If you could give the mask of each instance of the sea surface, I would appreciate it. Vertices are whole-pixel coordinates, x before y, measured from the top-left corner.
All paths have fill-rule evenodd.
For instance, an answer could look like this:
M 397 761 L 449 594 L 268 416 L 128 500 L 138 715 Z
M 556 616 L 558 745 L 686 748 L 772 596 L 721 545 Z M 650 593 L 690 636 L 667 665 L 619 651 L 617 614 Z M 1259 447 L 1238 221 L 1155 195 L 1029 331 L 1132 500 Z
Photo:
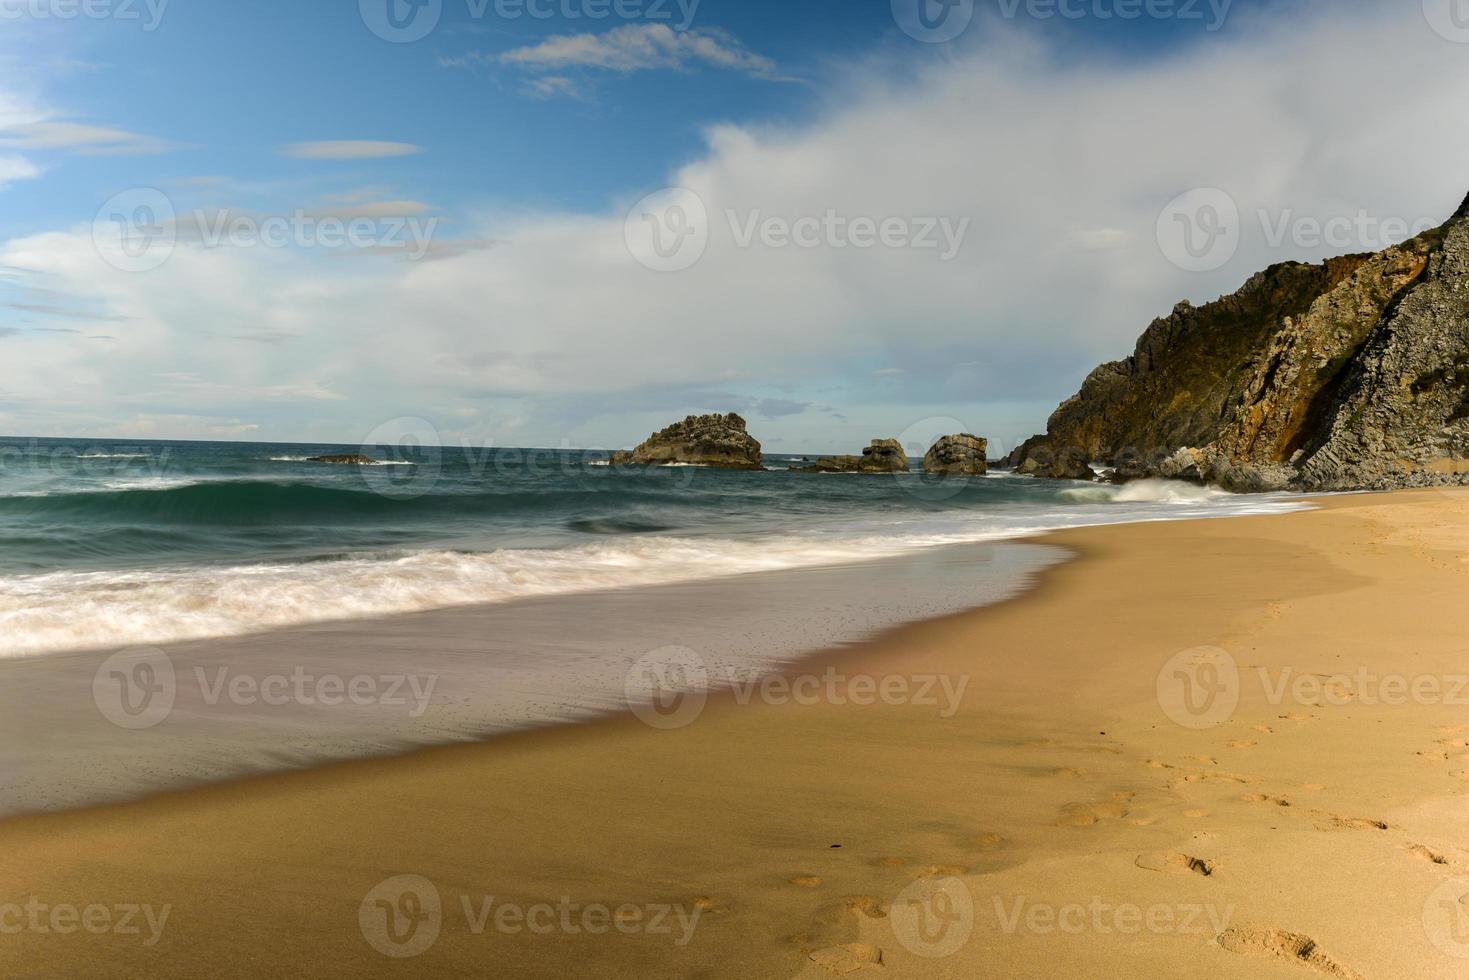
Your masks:
M 1302 506 L 1300 498 L 1274 495 L 1238 496 L 1186 485 L 1147 482 L 1120 487 L 1030 479 L 997 472 L 978 478 L 935 479 L 917 472 L 889 476 L 792 473 L 800 456 L 768 455 L 769 472 L 733 472 L 685 466 L 612 468 L 605 453 L 562 450 L 376 447 L 224 442 L 161 442 L 2 438 L 0 442 L 0 658 L 254 634 L 282 627 L 559 595 L 712 580 L 748 573 L 843 565 L 963 543 L 997 541 L 1070 526 L 1287 511 Z M 309 462 L 310 456 L 366 452 L 380 465 L 344 466 Z

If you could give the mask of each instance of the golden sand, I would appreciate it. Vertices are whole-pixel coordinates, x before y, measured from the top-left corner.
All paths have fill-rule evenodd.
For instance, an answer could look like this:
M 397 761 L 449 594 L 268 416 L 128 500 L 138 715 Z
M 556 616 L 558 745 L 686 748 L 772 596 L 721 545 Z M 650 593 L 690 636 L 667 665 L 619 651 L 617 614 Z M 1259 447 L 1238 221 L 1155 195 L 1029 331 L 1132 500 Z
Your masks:
M 789 686 L 711 700 L 687 725 L 659 729 L 632 717 L 168 794 L 137 803 L 0 823 L 0 975 L 7 977 L 881 977 L 1460 978 L 1468 974 L 1469 920 L 1469 693 L 1460 683 L 1469 670 L 1469 492 L 1326 498 L 1318 511 L 1277 516 L 1071 530 L 1046 538 L 1079 554 L 1015 602 L 896 630 L 856 649 L 828 652 L 797 668 Z M 139 912 L 138 929 L 52 930 L 54 909 L 100 907 L 114 917 L 141 905 L 169 911 L 156 940 Z M 45 907 L 18 932 L 26 903 Z

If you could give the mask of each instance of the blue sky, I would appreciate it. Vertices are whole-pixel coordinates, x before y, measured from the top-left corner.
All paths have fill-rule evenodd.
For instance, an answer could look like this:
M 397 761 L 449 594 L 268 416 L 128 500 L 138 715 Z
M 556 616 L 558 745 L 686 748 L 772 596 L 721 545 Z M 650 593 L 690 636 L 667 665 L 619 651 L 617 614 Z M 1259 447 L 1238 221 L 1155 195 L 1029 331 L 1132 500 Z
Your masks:
M 1030 433 L 1098 360 L 1124 355 L 1150 318 L 1233 289 L 1265 263 L 1385 246 L 1405 227 L 1445 217 L 1469 189 L 1459 106 L 1469 45 L 1430 10 L 1283 0 L 1055 0 L 977 0 L 967 29 L 935 44 L 905 34 L 906 1 L 620 0 L 634 16 L 593 18 L 613 0 L 527 0 L 555 17 L 516 16 L 518 1 L 442 0 L 431 32 L 396 44 L 369 29 L 389 0 L 230 3 L 219 0 L 92 0 L 108 17 L 61 17 L 69 0 L 6 0 L 0 71 L 0 431 L 40 435 L 357 441 L 394 418 L 426 418 L 451 442 L 623 446 L 685 411 L 740 409 L 771 450 L 850 450 L 874 437 L 964 427 L 1007 445 Z M 1240 225 L 1223 262 L 1179 260 L 1158 228 L 1172 200 L 1192 191 L 1223 191 Z M 669 199 L 629 210 L 643 195 L 675 186 L 694 194 L 709 243 L 688 268 L 652 268 L 634 240 L 642 221 L 669 222 Z M 159 264 L 123 261 L 94 221 L 162 200 L 169 245 Z M 320 241 L 323 218 L 372 223 L 373 241 L 342 246 Z M 893 240 L 863 247 L 844 229 L 895 221 Z M 1310 225 L 1366 214 L 1347 236 L 1320 242 Z M 285 219 L 294 239 L 283 248 L 260 245 L 259 225 Z M 810 247 L 790 245 L 789 227 L 831 216 Z M 236 219 L 244 237 L 206 237 Z M 401 249 L 404 223 L 423 234 Z

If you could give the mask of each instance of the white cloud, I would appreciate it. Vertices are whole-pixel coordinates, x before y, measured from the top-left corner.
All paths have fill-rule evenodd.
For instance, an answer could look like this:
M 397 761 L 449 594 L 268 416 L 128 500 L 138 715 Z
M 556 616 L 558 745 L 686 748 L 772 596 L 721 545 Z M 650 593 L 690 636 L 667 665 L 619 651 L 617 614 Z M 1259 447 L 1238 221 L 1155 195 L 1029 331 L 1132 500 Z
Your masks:
M 588 67 L 624 72 L 654 69 L 683 68 L 695 63 L 767 78 L 777 77 L 778 67 L 773 60 L 750 51 L 726 32 L 712 29 L 676 31 L 663 23 L 619 26 L 602 34 L 589 33 L 553 36 L 538 44 L 512 50 L 499 55 L 500 63 L 538 70 Z
M 166 141 L 116 128 L 60 121 L 43 121 L 9 127 L 0 132 L 0 145 L 32 150 L 56 150 L 76 152 L 88 155 L 125 155 L 159 153 L 168 151 L 174 146 Z
M 17 181 L 35 178 L 41 174 L 40 169 L 29 160 L 22 156 L 16 155 L 0 156 L 0 190 L 4 190 L 8 185 Z
M 0 264 L 44 271 L 35 284 L 90 297 L 98 310 L 130 319 L 109 330 L 115 344 L 28 334 L 0 338 L 0 389 L 24 398 L 8 409 L 25 431 L 97 434 L 135 418 L 217 419 L 219 425 L 259 425 L 260 437 L 356 440 L 393 415 L 420 415 L 471 437 L 504 436 L 511 418 L 523 443 L 617 444 L 644 435 L 657 422 L 734 397 L 826 406 L 761 421 L 758 436 L 802 449 L 823 449 L 834 431 L 849 449 L 929 416 L 953 416 L 1000 445 L 1031 432 L 1097 361 L 1126 354 L 1147 322 L 1182 299 L 1211 300 L 1274 261 L 1318 258 L 1353 248 L 1271 246 L 1256 214 L 1446 217 L 1469 190 L 1469 131 L 1450 125 L 1469 86 L 1469 58 L 1429 30 L 1416 9 L 1347 10 L 1336 4 L 1267 29 L 1241 18 L 1183 55 L 1140 65 L 1064 63 L 1012 34 L 921 67 L 860 64 L 832 91 L 832 109 L 813 122 L 790 128 L 715 127 L 701 157 L 596 213 L 486 214 L 460 219 L 469 240 L 505 243 L 491 250 L 448 250 L 437 262 L 344 263 L 297 251 L 180 248 L 161 269 L 129 276 L 101 263 L 84 227 L 0 244 Z M 738 217 L 971 218 L 964 249 L 952 263 L 914 249 L 738 246 L 725 212 Z M 1238 254 L 1216 273 L 1188 274 L 1166 261 L 1153 232 L 1163 205 L 1191 187 L 1224 187 L 1248 218 Z M 623 219 L 634 200 L 661 183 L 694 190 L 712 218 L 704 257 L 684 272 L 656 273 L 636 264 L 625 247 Z M 189 373 L 213 386 L 193 389 L 158 382 L 167 373 Z M 239 343 L 245 335 L 292 336 L 290 343 Z
M 543 99 L 560 98 L 583 100 L 587 97 L 580 85 L 570 77 L 553 75 L 530 79 L 527 85 L 527 91 L 534 97 Z
M 413 155 L 423 152 L 423 147 L 409 143 L 385 141 L 344 140 L 340 141 L 313 141 L 290 144 L 282 148 L 282 155 L 300 159 L 325 160 L 353 160 L 386 158 Z

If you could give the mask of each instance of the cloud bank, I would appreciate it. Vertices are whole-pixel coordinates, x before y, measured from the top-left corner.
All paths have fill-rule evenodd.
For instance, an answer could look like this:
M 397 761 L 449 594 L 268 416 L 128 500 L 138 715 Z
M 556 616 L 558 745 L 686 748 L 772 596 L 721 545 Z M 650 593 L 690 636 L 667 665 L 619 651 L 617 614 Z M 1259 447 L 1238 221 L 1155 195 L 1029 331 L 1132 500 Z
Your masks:
M 1356 250 L 1288 235 L 1276 243 L 1269 228 L 1348 214 L 1443 220 L 1469 191 L 1469 132 L 1455 125 L 1469 81 L 1469 49 L 1433 34 L 1414 5 L 1364 11 L 1333 6 L 1268 25 L 1237 15 L 1226 30 L 1176 56 L 1146 63 L 1070 62 L 1014 31 L 972 32 L 966 46 L 881 56 L 823 84 L 830 108 L 799 127 L 713 126 L 701 157 L 633 189 L 597 213 L 482 212 L 457 216 L 456 235 L 498 247 L 442 250 L 436 261 L 411 263 L 297 250 L 179 248 L 149 273 L 123 273 L 99 259 L 90 227 L 63 229 L 0 244 L 0 264 L 30 270 L 28 284 L 79 297 L 118 322 L 109 344 L 25 331 L 0 339 L 0 430 L 42 433 L 195 436 L 244 431 L 259 437 L 355 441 L 393 415 L 428 417 L 450 438 L 518 445 L 626 445 L 684 411 L 764 406 L 758 433 L 769 446 L 802 450 L 851 449 L 931 416 L 953 417 L 1003 447 L 1030 433 L 1098 360 L 1126 355 L 1140 330 L 1183 298 L 1206 302 L 1270 263 Z M 1190 273 L 1171 262 L 1155 238 L 1161 211 L 1190 188 L 1220 188 L 1239 206 L 1239 249 L 1217 269 Z M 792 227 L 831 216 L 846 223 L 945 219 L 970 222 L 961 250 L 948 262 L 934 250 L 883 245 L 777 244 L 742 232 L 774 219 Z M 658 272 L 638 262 L 626 243 L 644 219 L 632 205 L 659 186 L 684 187 L 703 208 L 662 231 L 701 221 L 703 254 L 681 271 Z M 617 66 L 622 55 L 576 44 L 540 48 L 537 65 L 577 56 Z

